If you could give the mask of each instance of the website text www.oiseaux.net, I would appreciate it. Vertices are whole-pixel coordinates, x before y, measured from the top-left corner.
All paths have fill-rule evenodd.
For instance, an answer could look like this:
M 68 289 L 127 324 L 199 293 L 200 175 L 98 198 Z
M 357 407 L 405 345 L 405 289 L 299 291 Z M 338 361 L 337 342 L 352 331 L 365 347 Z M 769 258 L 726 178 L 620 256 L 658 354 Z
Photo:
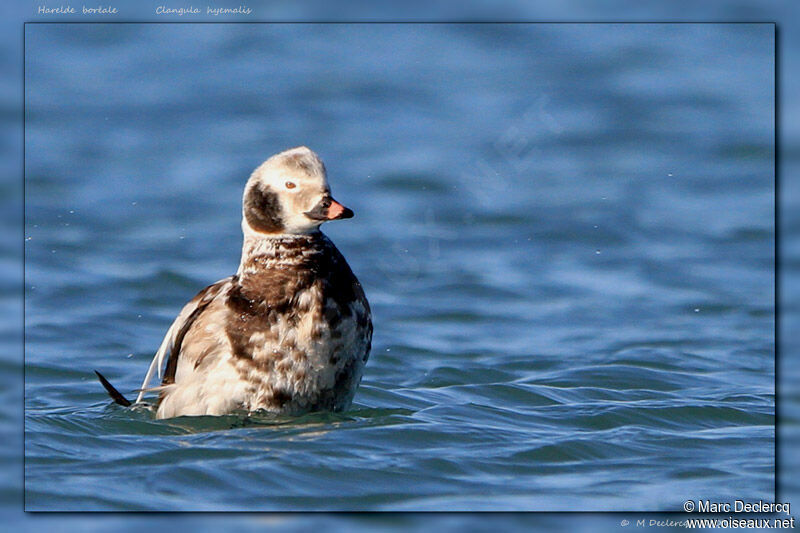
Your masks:
M 741 518 L 727 517 L 725 518 L 705 518 L 687 519 L 684 521 L 687 528 L 713 528 L 728 529 L 732 528 L 753 529 L 793 529 L 795 526 L 793 517 L 786 519 L 777 518 L 773 519 L 749 518 Z

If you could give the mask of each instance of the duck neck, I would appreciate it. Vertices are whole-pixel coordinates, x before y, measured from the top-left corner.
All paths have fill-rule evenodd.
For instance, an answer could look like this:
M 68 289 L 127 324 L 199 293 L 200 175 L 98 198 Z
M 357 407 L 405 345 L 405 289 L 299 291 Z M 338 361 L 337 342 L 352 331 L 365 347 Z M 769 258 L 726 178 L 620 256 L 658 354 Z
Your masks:
M 283 270 L 299 267 L 320 252 L 324 237 L 320 231 L 306 234 L 259 234 L 252 232 L 245 232 L 240 264 L 237 273 L 240 279 L 260 275 L 270 270 L 279 269 Z

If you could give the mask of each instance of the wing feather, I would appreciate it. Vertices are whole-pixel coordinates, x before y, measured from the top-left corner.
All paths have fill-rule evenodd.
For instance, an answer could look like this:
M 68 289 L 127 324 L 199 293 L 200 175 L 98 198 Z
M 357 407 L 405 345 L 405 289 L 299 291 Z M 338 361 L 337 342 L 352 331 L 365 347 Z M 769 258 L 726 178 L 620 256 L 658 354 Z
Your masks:
M 168 330 L 149 367 L 137 396 L 136 403 L 141 402 L 145 393 L 161 389 L 161 386 L 151 388 L 147 387 L 156 373 L 161 380 L 166 360 L 168 368 L 172 366 L 173 374 L 180 350 L 180 343 L 196 318 L 232 280 L 233 275 L 215 283 L 202 290 L 189 302 L 185 305 Z M 167 354 L 169 354 L 169 361 L 167 361 Z

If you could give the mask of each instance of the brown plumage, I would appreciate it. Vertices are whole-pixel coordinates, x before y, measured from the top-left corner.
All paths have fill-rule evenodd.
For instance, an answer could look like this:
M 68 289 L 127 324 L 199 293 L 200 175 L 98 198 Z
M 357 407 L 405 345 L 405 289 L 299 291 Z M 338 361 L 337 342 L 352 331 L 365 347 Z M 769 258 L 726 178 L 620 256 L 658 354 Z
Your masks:
M 317 155 L 303 146 L 274 155 L 253 172 L 244 190 L 242 226 L 245 240 L 238 272 L 202 290 L 185 306 L 171 326 L 148 371 L 137 402 L 147 390 L 159 392 L 157 418 L 187 415 L 217 415 L 239 410 L 261 410 L 294 414 L 315 410 L 345 410 L 351 403 L 371 349 L 372 327 L 370 309 L 363 290 L 341 253 L 318 228 L 324 221 L 352 217 L 352 212 L 331 198 L 324 167 Z M 167 361 L 160 386 L 147 389 L 150 380 Z

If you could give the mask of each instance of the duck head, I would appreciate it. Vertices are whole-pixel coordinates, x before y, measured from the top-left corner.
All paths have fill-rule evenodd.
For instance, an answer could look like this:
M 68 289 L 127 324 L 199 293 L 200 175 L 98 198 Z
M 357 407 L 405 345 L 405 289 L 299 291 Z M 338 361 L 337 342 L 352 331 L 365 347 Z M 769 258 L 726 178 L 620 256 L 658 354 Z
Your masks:
M 353 211 L 333 199 L 328 184 L 324 164 L 314 152 L 305 146 L 300 146 L 279 153 L 271 157 L 254 170 L 246 185 L 243 197 L 243 231 L 268 235 L 300 235 L 316 232 L 321 224 L 327 221 L 353 217 Z

